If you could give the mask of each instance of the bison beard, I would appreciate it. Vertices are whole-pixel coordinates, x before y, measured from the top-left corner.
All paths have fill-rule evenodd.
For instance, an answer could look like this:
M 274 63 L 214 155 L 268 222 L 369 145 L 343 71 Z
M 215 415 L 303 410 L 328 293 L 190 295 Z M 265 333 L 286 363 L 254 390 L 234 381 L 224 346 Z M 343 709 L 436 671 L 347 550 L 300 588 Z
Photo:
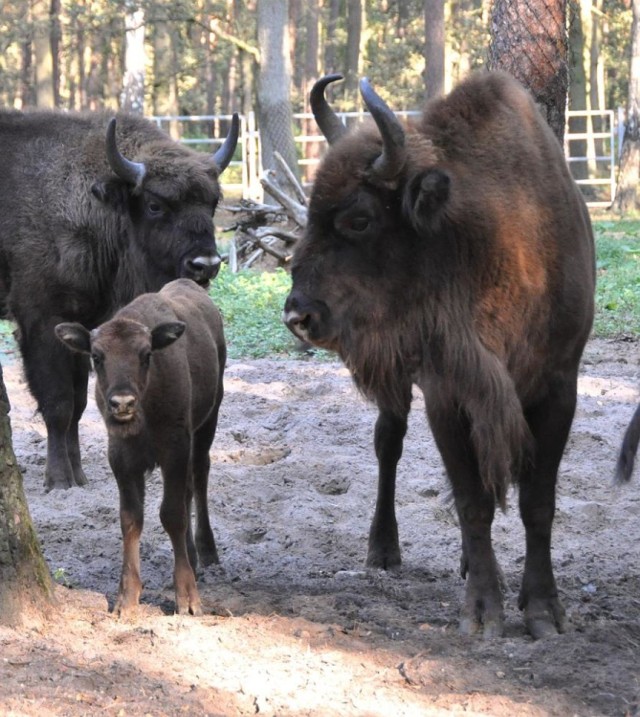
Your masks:
M 349 133 L 325 101 L 324 89 L 339 76 L 324 77 L 311 92 L 311 105 L 319 125 L 331 145 L 316 174 L 305 235 L 292 261 L 292 289 L 284 308 L 284 321 L 296 336 L 339 353 L 351 371 L 356 385 L 380 409 L 373 439 L 379 466 L 378 493 L 369 539 L 368 566 L 388 569 L 401 561 L 394 501 L 397 464 L 401 456 L 414 383 L 423 390 L 429 423 L 449 477 L 462 532 L 461 573 L 468 580 L 460 624 L 463 633 L 481 632 L 486 638 L 501 634 L 504 620 L 499 570 L 490 539 L 496 503 L 504 507 L 508 485 L 518 483 L 520 510 L 526 533 L 526 555 L 519 601 L 528 631 L 535 637 L 564 631 L 564 611 L 558 598 L 550 554 L 557 472 L 575 410 L 578 364 L 593 320 L 594 248 L 588 212 L 566 166 L 560 147 L 525 90 L 503 73 L 481 73 L 468 79 L 446 97 L 428 102 L 420 119 L 404 128 L 364 79 L 361 92 L 374 121 Z
M 212 217 L 220 198 L 219 174 L 230 162 L 237 142 L 239 121 L 235 114 L 227 139 L 213 157 L 197 153 L 173 141 L 153 123 L 137 116 L 40 112 L 0 111 L 0 305 L 4 314 L 16 320 L 27 381 L 45 421 L 48 436 L 45 481 L 46 490 L 84 485 L 77 425 L 86 405 L 89 362 L 85 356 L 68 352 L 55 338 L 54 326 L 62 321 L 78 322 L 91 329 L 141 293 L 155 291 L 180 276 L 206 286 L 217 273 L 220 261 L 215 242 Z

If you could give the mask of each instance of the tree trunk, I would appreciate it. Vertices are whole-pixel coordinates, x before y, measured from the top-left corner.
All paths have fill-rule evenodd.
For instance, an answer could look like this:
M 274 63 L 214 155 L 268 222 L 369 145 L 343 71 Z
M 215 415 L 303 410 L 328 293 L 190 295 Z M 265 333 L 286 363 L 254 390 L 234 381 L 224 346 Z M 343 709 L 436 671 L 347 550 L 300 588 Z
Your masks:
M 320 12 L 318 0 L 310 0 L 306 3 L 305 10 L 306 42 L 305 50 L 304 73 L 303 96 L 304 106 L 308 106 L 309 93 L 313 85 L 318 78 L 319 34 L 319 24 Z M 303 145 L 305 160 L 318 159 L 321 153 L 322 142 L 308 142 Z M 313 119 L 305 119 L 303 125 L 303 134 L 310 137 L 316 133 L 316 126 Z M 307 165 L 304 178 L 305 182 L 310 182 L 315 169 L 315 165 Z
M 345 83 L 344 88 L 345 95 L 349 100 L 355 104 L 358 92 L 360 52 L 360 47 L 362 32 L 362 0 L 347 0 L 347 37 Z
M 633 14 L 629 79 L 629 93 L 627 115 L 616 192 L 613 207 L 617 212 L 624 214 L 637 209 L 639 205 L 637 187 L 640 180 L 640 0 L 633 0 L 632 5 Z
M 425 95 L 427 99 L 440 96 L 444 93 L 445 79 L 445 23 L 444 2 L 440 0 L 425 0 L 424 5 L 425 37 L 425 48 L 424 52 L 425 58 L 424 80 L 426 88 Z
M 495 0 L 491 17 L 491 36 L 488 65 L 490 69 L 501 69 L 511 74 L 530 90 L 552 129 L 562 145 L 564 136 L 566 102 L 568 83 L 568 47 L 566 27 L 566 0 Z
M 145 32 L 144 17 L 144 10 L 132 6 L 128 6 L 125 18 L 125 36 L 126 40 L 125 61 L 125 66 L 122 91 L 120 101 L 121 108 L 125 111 L 143 115 L 144 105 L 145 55 L 144 36 Z
M 587 55 L 585 34 L 587 30 L 589 18 L 585 16 L 591 12 L 591 0 L 583 0 L 575 5 L 574 14 L 570 23 L 569 39 L 570 43 L 571 66 L 569 94 L 569 108 L 574 111 L 584 111 L 588 109 L 588 78 L 585 60 Z M 587 139 L 577 139 L 569 142 L 569 155 L 574 158 L 586 158 L 588 151 Z M 575 179 L 587 179 L 589 168 L 586 159 L 581 159 L 570 164 L 571 173 Z M 570 120 L 572 133 L 586 134 L 588 127 L 586 116 L 577 116 Z
M 53 78 L 53 63 L 51 47 L 50 14 L 50 3 L 46 0 L 32 0 L 31 8 L 34 31 L 35 76 L 36 96 L 36 105 L 40 108 L 51 108 L 55 106 Z
M 340 15 L 340 0 L 328 0 L 329 6 L 329 15 L 326 23 L 324 64 L 321 74 L 327 74 L 334 73 L 339 71 L 337 54 L 337 45 L 336 32 Z
M 38 540 L 32 525 L 23 489 L 22 478 L 13 450 L 9 414 L 10 408 L 0 365 L 0 625 L 16 626 L 31 618 L 41 616 L 53 602 L 53 582 L 41 552 Z
M 289 55 L 287 26 L 288 18 L 287 0 L 259 0 L 257 8 L 257 24 L 260 55 L 257 100 L 257 109 L 262 149 L 261 153 L 263 169 L 275 169 L 277 165 L 274 154 L 277 150 L 294 174 L 299 177 L 293 131 L 292 111 L 289 97 L 290 83 Z
M 60 45 L 62 36 L 62 32 L 60 19 L 61 5 L 61 0 L 51 0 L 50 7 L 50 46 L 52 61 L 52 85 L 54 106 L 59 107 L 61 102 L 60 93 L 60 73 Z

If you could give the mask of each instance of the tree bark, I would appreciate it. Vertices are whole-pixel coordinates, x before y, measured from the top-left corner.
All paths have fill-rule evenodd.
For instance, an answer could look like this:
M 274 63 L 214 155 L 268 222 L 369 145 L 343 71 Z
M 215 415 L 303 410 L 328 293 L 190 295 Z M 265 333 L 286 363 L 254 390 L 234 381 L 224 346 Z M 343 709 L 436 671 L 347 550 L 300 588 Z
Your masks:
M 564 137 L 565 118 L 568 81 L 568 46 L 566 26 L 566 0 L 495 0 L 491 17 L 491 36 L 488 65 L 490 69 L 501 69 L 511 74 L 530 90 L 561 144 Z
M 633 18 L 631 33 L 631 52 L 629 78 L 629 93 L 627 115 L 615 198 L 613 205 L 613 209 L 622 214 L 638 209 L 639 205 L 637 187 L 640 180 L 640 0 L 633 0 L 632 5 Z
M 583 0 L 575 5 L 574 14 L 570 26 L 569 38 L 572 70 L 570 74 L 569 101 L 569 108 L 574 111 L 583 111 L 588 109 L 588 78 L 585 60 L 587 55 L 586 42 L 586 35 L 589 19 L 586 14 L 591 12 L 591 0 Z M 569 142 L 569 152 L 571 157 L 578 158 L 585 158 L 588 152 L 587 139 L 576 140 Z M 586 159 L 570 163 L 571 172 L 575 179 L 587 179 L 589 168 Z M 571 119 L 571 132 L 576 133 L 586 134 L 588 127 L 586 116 L 578 116 Z
M 125 61 L 125 66 L 122 91 L 120 101 L 121 108 L 125 111 L 143 115 L 144 107 L 145 52 L 144 41 L 145 28 L 144 21 L 144 10 L 133 6 L 129 6 L 125 18 L 125 36 L 126 40 Z
M 36 105 L 40 108 L 50 108 L 55 107 L 53 77 L 53 62 L 51 49 L 50 14 L 50 4 L 45 0 L 32 0 L 31 11 L 34 30 L 33 41 L 33 46 L 35 58 L 35 71 Z
M 258 121 L 262 146 L 262 162 L 264 170 L 276 168 L 274 152 L 279 152 L 295 175 L 299 177 L 293 130 L 293 119 L 289 93 L 290 89 L 290 69 L 288 65 L 289 56 L 287 24 L 288 20 L 287 0 L 258 0 L 257 24 L 260 55 L 257 100 Z
M 445 78 L 445 25 L 444 2 L 440 0 L 425 0 L 424 5 L 425 37 L 425 48 L 424 52 L 425 60 L 424 78 L 426 100 L 444 94 Z
M 362 0 L 347 0 L 347 36 L 346 59 L 346 69 L 344 91 L 349 100 L 355 103 L 358 91 L 359 73 L 359 69 L 362 29 Z
M 22 478 L 13 450 L 9 414 L 10 407 L 0 365 L 0 625 L 17 626 L 28 620 L 42 616 L 53 603 L 53 593 L 54 585 L 40 549 L 38 539 L 33 528 L 23 489 Z

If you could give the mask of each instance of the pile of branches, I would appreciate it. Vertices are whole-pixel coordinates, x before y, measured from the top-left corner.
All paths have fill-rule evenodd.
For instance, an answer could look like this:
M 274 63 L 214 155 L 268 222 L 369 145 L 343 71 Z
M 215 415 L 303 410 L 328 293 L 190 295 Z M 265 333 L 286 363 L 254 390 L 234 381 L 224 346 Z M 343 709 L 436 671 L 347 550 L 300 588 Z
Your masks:
M 232 272 L 250 267 L 268 256 L 276 260 L 279 266 L 287 266 L 290 260 L 296 243 L 302 234 L 307 222 L 308 210 L 307 198 L 302 187 L 281 156 L 276 151 L 275 156 L 281 174 L 272 169 L 265 172 L 260 180 L 263 188 L 278 204 L 265 204 L 243 199 L 236 205 L 226 207 L 226 211 L 234 215 L 234 220 L 224 231 L 235 231 L 226 259 Z

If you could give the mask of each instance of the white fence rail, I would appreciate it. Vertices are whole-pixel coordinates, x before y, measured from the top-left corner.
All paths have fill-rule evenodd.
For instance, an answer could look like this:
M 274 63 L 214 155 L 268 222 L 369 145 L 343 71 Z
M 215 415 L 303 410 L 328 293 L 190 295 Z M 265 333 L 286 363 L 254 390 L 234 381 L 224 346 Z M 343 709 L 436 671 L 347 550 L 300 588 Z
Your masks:
M 590 207 L 602 207 L 611 205 L 615 194 L 617 148 L 620 140 L 618 136 L 620 121 L 612 110 L 582 112 L 568 112 L 564 146 L 565 154 L 571 170 Z M 261 178 L 260 140 L 255 114 L 251 112 L 241 116 L 240 132 L 236 156 L 222 177 L 226 196 L 260 200 L 262 196 Z M 226 135 L 231 115 L 152 116 L 157 124 L 176 139 L 203 151 L 215 151 Z M 298 151 L 300 172 L 305 186 L 310 186 L 317 165 L 326 145 L 324 137 L 318 133 L 312 113 L 296 113 L 294 117 L 294 136 Z M 361 112 L 337 113 L 347 125 L 361 121 L 365 114 Z M 419 112 L 397 112 L 399 116 L 417 115 Z

